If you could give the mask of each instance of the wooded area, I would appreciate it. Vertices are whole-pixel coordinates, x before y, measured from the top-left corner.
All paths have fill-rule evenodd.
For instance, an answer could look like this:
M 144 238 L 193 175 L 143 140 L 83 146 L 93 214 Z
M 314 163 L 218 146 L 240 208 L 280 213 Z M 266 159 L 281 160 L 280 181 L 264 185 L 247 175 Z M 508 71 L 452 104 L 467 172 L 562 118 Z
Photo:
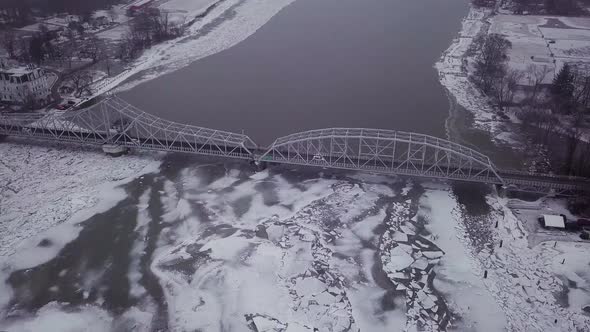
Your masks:
M 515 14 L 524 14 L 522 13 L 536 14 L 572 15 L 586 15 L 590 14 L 583 8 L 590 6 L 590 0 L 512 0 L 513 8 Z M 496 4 L 496 0 L 472 0 L 473 4 L 479 7 L 494 7 Z
M 505 117 L 504 110 L 512 108 L 524 125 L 531 125 L 544 133 L 538 137 L 538 144 L 548 147 L 557 133 L 564 136 L 565 140 L 563 147 L 564 154 L 561 171 L 571 175 L 590 175 L 590 145 L 580 141 L 586 127 L 585 123 L 590 115 L 590 69 L 584 66 L 563 65 L 550 84 L 544 83 L 552 73 L 552 67 L 545 65 L 529 65 L 525 71 L 508 68 L 508 50 L 512 47 L 511 43 L 498 33 L 479 36 L 473 46 L 476 53 L 471 79 L 486 96 L 502 109 L 500 113 Z

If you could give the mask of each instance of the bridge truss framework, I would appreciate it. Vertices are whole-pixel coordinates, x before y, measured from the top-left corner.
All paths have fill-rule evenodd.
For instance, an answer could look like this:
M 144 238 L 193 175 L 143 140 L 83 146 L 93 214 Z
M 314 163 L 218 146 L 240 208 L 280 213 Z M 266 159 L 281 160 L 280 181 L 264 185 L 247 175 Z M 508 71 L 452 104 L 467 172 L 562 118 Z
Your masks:
M 278 163 L 350 170 L 356 170 L 387 174 L 477 182 L 500 185 L 510 190 L 545 193 L 550 190 L 556 194 L 569 194 L 581 191 L 590 191 L 590 181 L 585 178 L 564 177 L 503 170 L 497 168 L 488 157 L 472 149 L 453 142 L 422 134 L 387 130 L 346 128 L 336 128 L 313 130 L 294 134 L 279 138 L 268 148 L 260 148 L 246 135 L 171 122 L 144 112 L 115 96 L 109 96 L 100 102 L 86 109 L 54 113 L 21 113 L 0 115 L 0 135 L 36 138 L 96 145 L 106 145 L 158 151 L 172 151 L 249 160 L 264 163 Z
M 0 135 L 28 137 L 98 145 L 110 144 L 130 148 L 163 151 L 174 151 L 242 159 L 250 159 L 257 147 L 255 143 L 246 135 L 182 124 L 165 120 L 144 112 L 115 96 L 111 96 L 97 104 L 81 111 L 69 111 L 50 114 L 31 113 L 25 114 L 8 114 L 0 116 Z
M 277 139 L 260 158 L 263 161 L 356 170 L 365 170 L 393 174 L 451 179 L 503 184 L 502 178 L 496 173 L 496 169 L 488 157 L 474 150 L 452 142 L 425 135 L 406 132 L 370 129 L 330 128 L 297 133 Z

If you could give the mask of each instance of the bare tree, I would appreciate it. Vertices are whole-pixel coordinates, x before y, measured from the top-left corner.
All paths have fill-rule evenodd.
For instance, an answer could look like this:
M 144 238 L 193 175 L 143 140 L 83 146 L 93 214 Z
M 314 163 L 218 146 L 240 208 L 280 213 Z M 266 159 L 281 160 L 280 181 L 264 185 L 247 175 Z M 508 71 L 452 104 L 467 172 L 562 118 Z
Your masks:
M 69 40 L 61 45 L 61 52 L 64 59 L 68 61 L 68 68 L 71 69 L 72 65 L 73 57 L 77 54 L 78 48 L 78 41 L 75 33 L 73 29 L 68 28 L 66 31 L 66 35 Z
M 108 15 L 111 20 L 111 23 L 113 23 L 118 19 L 119 15 L 114 7 L 111 7 L 108 11 Z
M 498 34 L 491 34 L 478 37 L 476 43 L 478 50 L 478 54 L 475 63 L 475 68 L 474 77 L 476 82 L 485 94 L 490 93 L 495 84 L 494 83 L 506 73 L 506 68 L 505 63 L 507 59 L 507 51 L 513 45 L 505 38 Z
M 154 18 L 153 26 L 153 30 L 154 37 L 157 41 L 161 41 L 170 38 L 170 31 L 169 16 L 168 12 L 162 12 L 160 15 Z
M 91 93 L 90 89 L 90 85 L 92 82 L 92 76 L 88 73 L 83 71 L 79 71 L 72 74 L 70 78 L 73 85 L 74 91 L 76 97 L 80 97 L 84 93 Z
M 16 54 L 17 46 L 17 41 L 15 33 L 12 29 L 6 29 L 6 31 L 3 31 L 0 36 L 0 42 L 10 58 L 14 58 Z
M 30 54 L 28 50 L 30 45 L 29 41 L 23 38 L 21 39 L 20 40 L 20 53 L 19 58 L 22 62 L 29 63 L 31 60 Z
M 27 89 L 22 96 L 20 101 L 25 111 L 32 111 L 38 108 L 39 104 L 33 93 L 30 89 L 31 88 L 27 88 Z
M 574 76 L 573 83 L 574 89 L 572 97 L 573 104 L 577 107 L 581 113 L 589 108 L 590 108 L 590 72 L 577 68 L 574 72 Z
M 575 165 L 576 173 L 577 174 L 581 176 L 589 176 L 590 174 L 590 143 L 584 142 L 583 141 L 580 153 L 577 156 L 577 165 Z
M 542 84 L 552 70 L 549 66 L 545 65 L 537 66 L 531 63 L 526 70 L 526 74 L 528 81 L 529 85 L 532 86 L 531 94 L 528 97 L 532 103 L 535 101 Z
M 513 103 L 516 92 L 517 92 L 518 84 L 522 79 L 524 77 L 524 73 L 521 71 L 513 69 L 508 69 L 505 75 L 499 78 L 496 85 L 497 85 L 495 89 L 497 94 L 496 96 L 501 106 L 502 105 L 508 105 Z
M 538 125 L 543 131 L 543 138 L 542 142 L 545 146 L 549 144 L 549 140 L 551 133 L 554 133 L 559 123 L 559 119 L 556 115 L 551 113 L 552 112 L 537 111 L 540 115 Z
M 101 58 L 104 63 L 106 71 L 108 76 L 111 76 L 111 71 L 112 65 L 110 57 L 111 56 L 107 53 L 109 52 L 103 52 L 101 56 Z
M 515 95 L 516 94 L 519 82 L 523 79 L 525 73 L 519 70 L 515 70 L 511 69 L 508 72 L 507 78 L 508 77 L 507 83 L 508 93 L 508 102 L 513 104 Z
M 566 149 L 565 170 L 568 174 L 573 175 L 575 174 L 574 163 L 576 151 L 580 143 L 581 138 L 584 132 L 582 124 L 584 120 L 583 117 L 583 112 L 579 111 L 574 115 L 573 121 L 569 127 L 565 128 L 567 137 L 566 142 Z
M 105 46 L 103 41 L 99 39 L 96 35 L 93 35 L 89 38 L 86 50 L 87 54 L 89 55 L 93 62 L 93 64 L 96 64 L 102 56 L 103 51 L 104 53 Z

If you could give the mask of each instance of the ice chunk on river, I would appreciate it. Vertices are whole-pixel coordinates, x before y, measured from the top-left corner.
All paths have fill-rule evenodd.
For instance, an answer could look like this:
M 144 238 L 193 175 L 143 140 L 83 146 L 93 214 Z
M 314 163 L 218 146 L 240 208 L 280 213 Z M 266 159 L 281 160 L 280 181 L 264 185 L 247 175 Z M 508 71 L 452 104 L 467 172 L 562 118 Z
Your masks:
M 295 288 L 296 292 L 300 295 L 317 294 L 327 289 L 327 286 L 321 281 L 315 278 L 302 278 L 297 281 Z
M 410 254 L 404 250 L 403 246 L 398 246 L 390 251 L 390 262 L 388 262 L 386 266 L 387 270 L 392 271 L 400 271 L 410 266 L 414 261 L 414 260 Z

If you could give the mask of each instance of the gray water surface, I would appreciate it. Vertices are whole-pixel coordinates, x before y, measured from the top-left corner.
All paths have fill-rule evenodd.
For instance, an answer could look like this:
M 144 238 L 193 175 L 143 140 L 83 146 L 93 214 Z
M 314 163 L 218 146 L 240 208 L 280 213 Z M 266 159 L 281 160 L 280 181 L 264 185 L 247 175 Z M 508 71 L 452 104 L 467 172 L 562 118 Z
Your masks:
M 467 14 L 467 2 L 463 0 L 298 0 L 277 15 L 253 35 L 233 48 L 200 60 L 185 68 L 140 85 L 121 95 L 128 101 L 149 112 L 170 120 L 207 127 L 245 133 L 262 145 L 269 144 L 277 137 L 304 130 L 329 127 L 363 127 L 411 131 L 445 137 L 444 121 L 448 116 L 449 102 L 433 66 L 460 28 L 461 18 Z

